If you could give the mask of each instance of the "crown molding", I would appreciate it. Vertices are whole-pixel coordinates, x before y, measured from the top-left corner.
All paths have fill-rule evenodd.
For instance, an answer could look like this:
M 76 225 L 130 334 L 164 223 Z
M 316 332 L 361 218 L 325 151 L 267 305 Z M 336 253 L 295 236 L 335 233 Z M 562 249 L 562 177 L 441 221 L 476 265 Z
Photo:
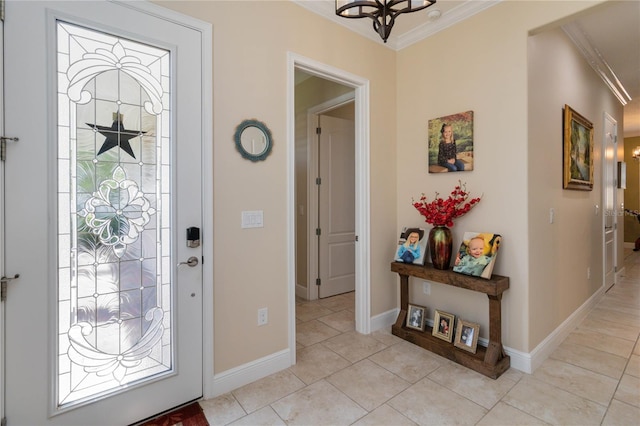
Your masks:
M 302 0 L 290 0 L 300 6 L 356 33 L 379 44 L 396 51 L 400 50 L 462 21 L 499 3 L 504 0 L 468 0 L 453 8 L 443 12 L 442 16 L 438 20 L 428 21 L 402 35 L 391 34 L 385 44 L 373 29 L 370 19 L 346 19 L 335 14 L 334 1 Z
M 443 13 L 438 20 L 426 22 L 407 32 L 397 37 L 395 50 L 400 50 L 439 32 L 447 28 L 465 20 L 476 14 L 481 12 L 503 1 L 504 0 L 486 0 L 482 1 L 467 1 Z
M 582 55 L 593 69 L 601 78 L 624 107 L 632 99 L 611 67 L 599 51 L 593 44 L 587 34 L 577 22 L 563 25 L 561 28 L 578 49 Z

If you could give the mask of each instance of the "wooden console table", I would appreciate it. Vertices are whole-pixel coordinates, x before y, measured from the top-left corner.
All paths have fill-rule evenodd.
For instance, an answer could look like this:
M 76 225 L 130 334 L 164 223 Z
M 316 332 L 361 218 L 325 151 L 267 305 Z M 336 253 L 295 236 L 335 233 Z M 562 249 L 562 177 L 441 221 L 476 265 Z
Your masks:
M 502 293 L 509 288 L 509 277 L 494 275 L 489 280 L 477 277 L 469 276 L 456 273 L 451 270 L 439 270 L 428 264 L 424 266 L 392 262 L 390 269 L 400 275 L 401 309 L 396 322 L 392 327 L 392 334 L 397 336 L 485 375 L 491 378 L 496 379 L 510 367 L 510 357 L 505 354 L 501 339 L 501 305 Z M 453 343 L 449 343 L 432 335 L 432 327 L 426 326 L 426 332 L 405 327 L 408 307 L 409 281 L 409 276 L 447 285 L 458 287 L 487 294 L 489 301 L 489 342 L 486 348 L 478 344 L 476 354 L 455 347 Z

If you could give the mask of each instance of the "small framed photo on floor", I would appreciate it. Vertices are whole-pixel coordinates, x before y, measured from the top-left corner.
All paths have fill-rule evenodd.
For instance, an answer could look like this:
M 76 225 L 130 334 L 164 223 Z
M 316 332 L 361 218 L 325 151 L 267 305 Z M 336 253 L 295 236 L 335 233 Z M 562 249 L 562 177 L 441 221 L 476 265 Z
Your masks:
M 460 319 L 457 324 L 454 345 L 455 346 L 461 349 L 471 352 L 475 354 L 477 349 L 477 345 L 479 332 L 479 324 L 474 323 L 464 320 Z
M 406 322 L 406 327 L 422 331 L 426 330 L 425 329 L 426 317 L 426 307 L 422 306 L 409 304 L 408 307 Z
M 451 343 L 453 339 L 454 329 L 455 316 L 451 314 L 439 310 L 435 310 L 434 321 L 432 335 L 448 342 Z

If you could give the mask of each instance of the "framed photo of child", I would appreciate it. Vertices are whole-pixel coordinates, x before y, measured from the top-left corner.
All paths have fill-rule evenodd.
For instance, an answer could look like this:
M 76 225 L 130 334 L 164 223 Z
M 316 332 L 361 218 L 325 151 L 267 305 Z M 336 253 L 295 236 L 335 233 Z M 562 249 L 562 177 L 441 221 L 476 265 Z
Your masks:
M 471 352 L 475 354 L 477 349 L 478 336 L 479 332 L 479 324 L 470 322 L 460 319 L 457 324 L 454 345 L 455 346 L 461 349 Z
M 420 265 L 425 265 L 425 256 L 427 249 L 428 236 L 424 229 L 420 228 L 407 228 L 405 227 L 401 233 L 398 241 L 398 245 L 395 252 L 394 261 L 399 262 Z
M 409 328 L 416 329 L 421 331 L 425 331 L 426 315 L 426 307 L 422 306 L 409 304 L 408 309 L 406 321 L 406 326 Z
M 437 173 L 463 171 L 470 171 L 474 169 L 473 152 L 473 111 L 467 111 L 432 119 L 428 121 L 428 169 L 429 173 Z
M 491 233 L 465 232 L 462 243 L 454 261 L 453 271 L 458 273 L 490 279 L 495 263 L 499 249 L 502 243 L 502 235 Z
M 451 343 L 453 338 L 454 332 L 454 328 L 455 316 L 452 314 L 444 312 L 445 311 L 436 310 L 434 316 L 434 321 L 433 326 L 432 335 L 448 342 Z

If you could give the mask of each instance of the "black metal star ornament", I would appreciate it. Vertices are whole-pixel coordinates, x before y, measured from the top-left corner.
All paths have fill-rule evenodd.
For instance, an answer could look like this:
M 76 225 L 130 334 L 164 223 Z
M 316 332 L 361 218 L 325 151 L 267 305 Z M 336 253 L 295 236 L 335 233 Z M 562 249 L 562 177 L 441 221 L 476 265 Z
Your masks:
M 135 159 L 135 156 L 129 141 L 134 138 L 142 135 L 146 133 L 145 131 L 128 130 L 124 128 L 121 114 L 114 114 L 114 120 L 111 127 L 88 123 L 86 124 L 102 134 L 106 138 L 97 155 L 104 153 L 117 146 L 118 146 Z

